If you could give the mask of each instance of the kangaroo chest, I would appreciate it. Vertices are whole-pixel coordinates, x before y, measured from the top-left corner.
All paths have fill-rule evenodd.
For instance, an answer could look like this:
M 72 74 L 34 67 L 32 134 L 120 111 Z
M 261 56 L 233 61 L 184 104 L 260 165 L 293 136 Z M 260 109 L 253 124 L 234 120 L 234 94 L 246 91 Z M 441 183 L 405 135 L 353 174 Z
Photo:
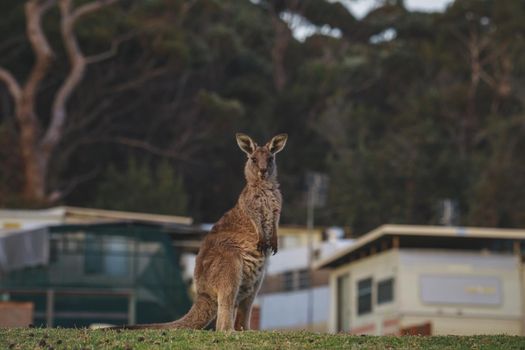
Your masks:
M 262 236 L 268 239 L 271 235 L 276 225 L 279 218 L 281 207 L 281 195 L 278 189 L 272 187 L 270 188 L 256 188 L 251 190 L 246 202 L 246 207 L 253 221 L 261 232 Z
M 258 234 L 268 241 L 276 227 L 278 222 L 281 206 L 281 195 L 277 186 L 272 184 L 264 186 L 256 186 L 246 189 L 242 196 L 241 203 L 244 213 L 249 216 L 256 229 Z M 254 246 L 250 246 L 243 250 L 242 257 L 243 262 L 242 273 L 242 280 L 237 297 L 239 301 L 249 296 L 253 295 L 257 292 L 264 277 L 265 269 L 267 261 L 267 254 L 261 252 Z

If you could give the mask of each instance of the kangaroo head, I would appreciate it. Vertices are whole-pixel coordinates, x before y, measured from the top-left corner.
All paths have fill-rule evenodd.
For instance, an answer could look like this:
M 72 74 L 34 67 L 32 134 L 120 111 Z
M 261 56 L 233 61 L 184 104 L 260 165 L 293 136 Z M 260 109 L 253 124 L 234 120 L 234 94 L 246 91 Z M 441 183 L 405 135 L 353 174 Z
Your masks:
M 248 181 L 254 181 L 258 179 L 262 180 L 275 178 L 277 174 L 275 159 L 275 155 L 283 149 L 287 140 L 287 134 L 280 134 L 275 136 L 267 143 L 263 146 L 258 146 L 247 134 L 237 133 L 236 136 L 237 142 L 242 151 L 245 152 L 248 157 L 245 168 L 245 174 Z

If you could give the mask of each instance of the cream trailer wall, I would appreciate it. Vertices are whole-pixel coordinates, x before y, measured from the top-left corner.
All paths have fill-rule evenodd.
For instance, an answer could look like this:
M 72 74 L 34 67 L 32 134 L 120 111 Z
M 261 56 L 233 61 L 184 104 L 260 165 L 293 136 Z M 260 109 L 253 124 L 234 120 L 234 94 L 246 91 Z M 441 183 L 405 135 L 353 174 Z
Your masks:
M 398 277 L 398 250 L 389 250 L 340 267 L 333 272 L 330 279 L 331 301 L 330 323 L 329 328 L 331 332 L 348 332 L 364 334 L 388 334 L 397 332 L 397 317 L 399 288 Z M 358 307 L 359 282 L 371 279 L 371 311 L 359 314 Z M 384 303 L 378 303 L 378 284 L 391 279 L 393 283 L 393 291 L 392 300 Z
M 521 334 L 522 310 L 522 292 L 520 276 L 520 262 L 518 257 L 513 255 L 475 253 L 471 252 L 414 250 L 401 249 L 399 253 L 399 313 L 401 317 L 401 327 L 407 327 L 431 321 L 433 334 Z
M 348 332 L 362 334 L 399 334 L 401 329 L 415 326 L 430 322 L 432 326 L 432 334 L 522 334 L 522 281 L 520 277 L 523 273 L 518 256 L 499 254 L 490 254 L 444 250 L 393 249 L 358 260 L 342 266 L 333 271 L 330 278 L 331 306 L 329 330 L 333 332 Z M 371 311 L 358 314 L 359 297 L 359 282 L 371 278 Z M 379 283 L 393 277 L 393 293 L 391 302 L 378 303 Z

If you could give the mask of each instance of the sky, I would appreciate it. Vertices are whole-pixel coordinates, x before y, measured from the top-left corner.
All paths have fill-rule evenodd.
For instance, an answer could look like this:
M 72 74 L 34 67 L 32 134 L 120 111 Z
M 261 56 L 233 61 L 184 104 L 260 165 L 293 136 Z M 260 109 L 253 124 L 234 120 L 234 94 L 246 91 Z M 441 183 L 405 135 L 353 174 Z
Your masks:
M 408 10 L 415 11 L 426 11 L 430 12 L 437 11 L 444 11 L 447 5 L 453 1 L 451 0 L 405 0 L 405 5 Z M 338 1 L 345 5 L 356 17 L 360 18 L 362 17 L 377 5 L 379 1 L 375 0 L 331 0 L 334 1 Z
M 318 33 L 335 37 L 340 37 L 342 33 L 339 29 L 326 26 L 318 27 L 305 22 L 305 19 L 297 15 L 289 13 L 285 13 L 280 16 L 284 20 L 290 25 L 294 36 L 297 40 L 302 41 L 313 34 Z M 433 12 L 444 11 L 449 4 L 454 0 L 405 0 L 405 5 L 408 10 L 413 11 L 420 11 Z M 380 3 L 380 0 L 328 0 L 334 2 L 340 2 L 347 7 L 352 14 L 356 17 L 361 18 Z M 370 40 L 378 42 L 395 38 L 395 32 L 387 31 L 377 37 Z M 258 0 L 250 0 L 255 3 Z

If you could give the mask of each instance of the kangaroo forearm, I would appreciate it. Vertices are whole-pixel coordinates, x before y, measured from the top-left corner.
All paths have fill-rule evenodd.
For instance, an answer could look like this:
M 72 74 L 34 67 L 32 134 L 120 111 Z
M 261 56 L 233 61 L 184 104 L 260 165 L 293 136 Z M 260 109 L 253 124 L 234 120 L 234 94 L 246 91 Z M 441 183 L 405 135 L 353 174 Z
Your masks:
M 278 208 L 274 210 L 274 223 L 271 236 L 270 239 L 270 245 L 272 249 L 273 255 L 274 253 L 275 255 L 278 250 L 278 230 L 280 215 L 280 209 Z
M 270 239 L 270 246 L 274 255 L 277 253 L 278 249 L 278 239 L 277 230 L 277 226 L 275 226 L 271 236 Z

